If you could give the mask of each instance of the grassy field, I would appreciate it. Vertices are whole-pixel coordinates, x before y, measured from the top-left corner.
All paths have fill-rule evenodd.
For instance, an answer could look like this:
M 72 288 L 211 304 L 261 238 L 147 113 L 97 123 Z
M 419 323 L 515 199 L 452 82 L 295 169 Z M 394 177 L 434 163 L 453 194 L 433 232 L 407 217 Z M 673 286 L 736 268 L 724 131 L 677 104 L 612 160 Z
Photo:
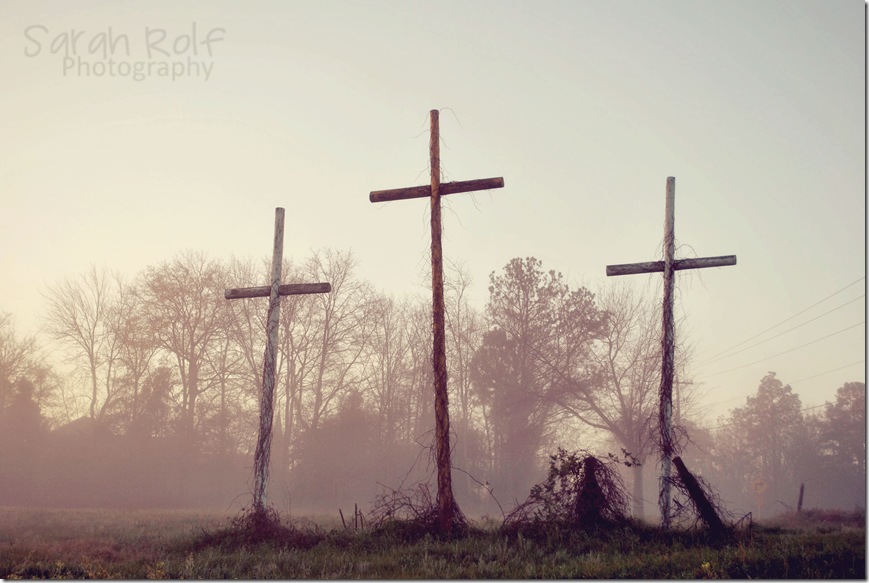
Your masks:
M 399 530 L 346 532 L 337 517 L 306 521 L 298 528 L 313 533 L 305 549 L 271 543 L 236 545 L 219 536 L 231 517 L 225 514 L 163 511 L 54 510 L 0 508 L 0 577 L 8 579 L 28 578 L 169 579 L 196 578 L 286 579 L 535 578 L 836 578 L 865 579 L 865 517 L 813 512 L 753 528 L 751 533 L 724 545 L 710 546 L 699 537 L 685 533 L 663 534 L 651 528 L 626 527 L 596 534 L 552 532 L 532 538 L 503 536 L 495 527 L 482 525 L 467 537 L 448 541 L 429 536 L 409 537 Z

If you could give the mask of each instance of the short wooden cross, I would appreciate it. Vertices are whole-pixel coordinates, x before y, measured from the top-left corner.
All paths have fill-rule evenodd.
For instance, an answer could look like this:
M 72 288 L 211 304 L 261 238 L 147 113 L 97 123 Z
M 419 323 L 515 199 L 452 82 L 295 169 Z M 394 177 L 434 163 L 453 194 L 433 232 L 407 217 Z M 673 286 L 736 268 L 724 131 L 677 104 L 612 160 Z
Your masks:
M 675 446 L 672 430 L 672 388 L 674 373 L 675 329 L 673 318 L 673 304 L 674 272 L 678 270 L 736 265 L 736 255 L 675 260 L 674 214 L 675 192 L 675 177 L 667 177 L 666 188 L 664 247 L 664 261 L 628 264 L 608 265 L 606 269 L 607 276 L 613 276 L 642 273 L 663 272 L 664 281 L 663 300 L 662 335 L 661 343 L 662 353 L 662 363 L 660 385 L 659 421 L 662 474 L 659 495 L 659 503 L 662 519 L 662 528 L 669 528 L 671 523 L 670 500 L 670 486 L 671 464 Z
M 456 506 L 452 490 L 451 473 L 446 355 L 445 350 L 445 327 L 441 233 L 441 195 L 499 188 L 505 185 L 502 177 L 457 182 L 440 183 L 439 131 L 439 110 L 430 110 L 430 161 L 431 185 L 370 192 L 369 198 L 371 203 L 429 197 L 431 202 L 431 258 L 432 272 L 433 360 L 436 428 L 435 441 L 438 478 L 438 490 L 437 495 L 439 528 L 442 533 L 448 534 L 454 526 Z
M 225 299 L 234 299 L 258 297 L 270 297 L 267 316 L 267 341 L 264 355 L 263 374 L 263 389 L 260 405 L 260 426 L 254 461 L 255 477 L 253 510 L 257 513 L 265 512 L 266 491 L 269 469 L 270 449 L 273 419 L 274 391 L 276 372 L 277 333 L 280 314 L 280 296 L 331 292 L 330 283 L 300 284 L 280 284 L 282 268 L 284 222 L 284 209 L 279 207 L 275 213 L 275 222 L 274 243 L 271 270 L 271 286 L 229 289 L 225 290 Z

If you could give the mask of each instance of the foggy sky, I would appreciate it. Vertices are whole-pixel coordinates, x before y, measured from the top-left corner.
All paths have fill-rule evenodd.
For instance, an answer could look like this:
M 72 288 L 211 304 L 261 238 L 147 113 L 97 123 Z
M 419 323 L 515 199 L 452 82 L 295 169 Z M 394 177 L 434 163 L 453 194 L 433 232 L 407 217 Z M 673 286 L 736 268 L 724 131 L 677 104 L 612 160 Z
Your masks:
M 187 2 L 4 2 L 0 7 L 0 77 L 7 80 L 0 98 L 0 188 L 4 208 L 0 220 L 0 309 L 14 314 L 19 334 L 38 333 L 44 286 L 97 264 L 132 275 L 185 249 L 204 250 L 216 258 L 270 254 L 274 207 L 287 208 L 284 257 L 302 258 L 320 247 L 354 250 L 361 275 L 377 288 L 398 295 L 427 293 L 428 223 L 424 200 L 371 205 L 368 191 L 427 183 L 427 111 L 440 107 L 444 180 L 505 176 L 504 190 L 445 198 L 444 251 L 448 259 L 465 265 L 474 278 L 471 296 L 481 309 L 487 298 L 488 275 L 514 257 L 535 256 L 577 285 L 601 285 L 606 264 L 659 260 L 666 176 L 676 176 L 676 235 L 679 257 L 736 254 L 738 266 L 677 275 L 677 309 L 686 317 L 678 336 L 697 345 L 693 379 L 708 388 L 709 420 L 744 402 L 768 370 L 793 387 L 807 407 L 825 402 L 845 381 L 864 380 L 865 325 L 865 308 L 863 298 L 771 341 L 716 362 L 702 363 L 865 276 L 865 94 L 864 3 L 854 0 L 827 1 L 599 2 Z M 111 55 L 118 65 L 161 60 L 147 52 L 145 32 L 161 29 L 169 39 L 191 34 L 194 22 L 200 43 L 215 28 L 224 40 L 164 60 L 210 64 L 210 77 L 102 76 L 64 68 L 64 52 L 51 52 L 52 39 L 75 28 L 87 44 L 101 31 L 129 36 L 129 53 Z M 822 314 L 864 294 L 864 280 L 742 348 Z M 661 277 L 631 276 L 652 299 Z M 82 47 L 74 57 L 105 62 Z M 815 341 L 812 345 L 770 359 L 766 357 Z

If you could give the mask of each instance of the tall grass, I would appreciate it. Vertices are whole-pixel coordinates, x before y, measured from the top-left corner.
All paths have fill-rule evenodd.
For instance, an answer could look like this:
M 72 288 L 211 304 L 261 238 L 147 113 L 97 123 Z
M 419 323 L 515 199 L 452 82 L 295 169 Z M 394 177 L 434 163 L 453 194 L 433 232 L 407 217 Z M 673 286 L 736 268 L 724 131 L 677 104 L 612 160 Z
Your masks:
M 529 538 L 522 535 L 506 536 L 496 527 L 477 528 L 465 537 L 449 541 L 396 528 L 377 531 L 346 531 L 331 518 L 327 525 L 304 524 L 319 542 L 306 549 L 271 543 L 236 545 L 231 538 L 214 537 L 229 525 L 229 516 L 219 513 L 0 509 L 0 578 L 100 578 L 312 579 L 507 578 L 865 578 L 865 522 L 813 522 L 801 516 L 799 526 L 756 527 L 751 534 L 719 546 L 706 544 L 704 537 L 688 533 L 662 533 L 651 527 L 632 525 L 594 533 L 572 532 L 556 529 Z

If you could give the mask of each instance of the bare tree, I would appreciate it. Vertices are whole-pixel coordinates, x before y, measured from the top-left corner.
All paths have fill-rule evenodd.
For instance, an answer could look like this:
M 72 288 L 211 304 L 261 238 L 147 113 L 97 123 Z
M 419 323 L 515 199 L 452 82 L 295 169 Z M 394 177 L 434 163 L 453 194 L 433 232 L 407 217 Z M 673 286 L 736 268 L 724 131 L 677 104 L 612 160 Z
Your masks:
M 92 266 L 86 273 L 65 278 L 49 288 L 45 296 L 47 301 L 46 329 L 52 338 L 59 341 L 71 349 L 71 359 L 85 368 L 89 387 L 89 416 L 95 419 L 101 418 L 116 397 L 119 388 L 116 382 L 116 366 L 119 358 L 120 346 L 113 320 L 118 314 L 114 307 L 121 282 L 118 276 Z
M 472 277 L 464 266 L 448 262 L 445 286 L 445 296 L 448 359 L 450 379 L 450 386 L 455 398 L 451 400 L 458 404 L 457 422 L 461 425 L 470 428 L 472 424 L 472 413 L 475 397 L 471 380 L 471 363 L 474 353 L 479 346 L 486 328 L 482 314 L 471 306 L 468 299 L 468 291 L 472 284 Z
M 152 370 L 152 364 L 158 351 L 158 347 L 150 331 L 142 305 L 134 285 L 119 284 L 117 297 L 111 308 L 110 326 L 111 332 L 118 343 L 118 382 L 124 386 L 123 411 L 128 430 L 133 432 L 140 424 L 140 418 L 147 405 L 142 393 L 143 384 Z
M 292 295 L 281 298 L 276 373 L 275 429 L 272 441 L 272 481 L 280 486 L 286 482 L 286 471 L 295 461 L 291 451 L 294 441 L 298 436 L 298 419 L 301 407 L 300 389 L 314 368 L 314 352 L 311 348 L 313 328 L 304 326 L 305 315 L 313 314 L 310 304 L 313 300 L 312 296 Z M 230 302 L 231 329 L 242 364 L 240 371 L 243 394 L 256 397 L 261 391 L 267 308 L 267 303 L 260 301 Z M 228 279 L 230 286 L 245 285 L 252 281 L 267 282 L 270 272 L 270 260 L 257 261 L 233 259 L 230 264 Z M 302 281 L 304 276 L 300 268 L 285 256 L 282 267 L 282 281 L 286 283 Z
M 353 389 L 359 389 L 364 372 L 362 359 L 375 326 L 375 304 L 370 287 L 354 275 L 355 261 L 350 253 L 327 249 L 316 252 L 300 266 L 286 259 L 282 270 L 284 283 L 313 278 L 320 281 L 330 281 L 332 293 L 315 296 L 291 296 L 283 299 L 280 323 L 276 411 L 280 428 L 274 439 L 276 470 L 280 472 L 284 464 L 291 466 L 295 462 L 292 455 L 293 445 L 302 432 L 315 429 L 334 412 L 341 396 Z M 254 394 L 259 393 L 265 308 L 262 302 L 235 302 L 231 308 L 232 331 L 244 365 L 242 369 L 245 385 Z M 266 277 L 265 266 L 236 260 L 230 266 L 230 281 L 250 282 Z
M 141 294 L 151 327 L 151 332 L 159 345 L 174 357 L 181 382 L 181 391 L 178 416 L 182 433 L 192 438 L 195 430 L 197 401 L 201 393 L 209 388 L 203 383 L 202 368 L 207 363 L 207 351 L 214 349 L 224 323 L 221 319 L 225 313 L 223 293 L 224 285 L 219 264 L 200 252 L 187 251 L 180 254 L 173 260 L 154 267 L 148 267 L 144 273 Z
M 230 323 L 229 327 L 236 345 L 245 363 L 244 370 L 245 385 L 250 395 L 255 397 L 261 393 L 263 348 L 266 341 L 263 332 L 266 326 L 267 302 L 255 301 L 244 301 L 228 302 Z M 228 287 L 237 287 L 257 281 L 266 282 L 269 276 L 269 264 L 262 261 L 233 258 L 229 263 L 226 276 Z M 287 263 L 285 259 L 283 273 L 288 273 Z M 284 298 L 282 307 L 288 298 Z
M 16 334 L 13 317 L 10 313 L 0 312 L 0 416 L 16 396 L 14 389 L 21 381 L 28 380 L 34 388 L 31 396 L 42 411 L 53 405 L 61 388 L 57 375 L 46 362 L 45 357 L 33 336 L 20 337 Z
M 460 482 L 466 491 L 476 488 L 471 473 L 474 463 L 480 461 L 473 451 L 480 448 L 485 428 L 480 426 L 479 416 L 474 413 L 480 409 L 479 395 L 473 389 L 471 364 L 475 353 L 481 343 L 486 328 L 484 316 L 471 306 L 468 297 L 472 281 L 471 275 L 463 265 L 447 262 L 445 287 L 446 346 L 452 408 L 455 413 L 451 424 L 456 434 L 454 464 L 464 471 Z
M 571 378 L 571 372 L 564 370 L 563 378 L 568 379 L 559 395 L 559 403 L 565 411 L 586 425 L 607 432 L 640 462 L 644 461 L 654 441 L 655 416 L 660 369 L 660 344 L 658 340 L 659 322 L 656 312 L 650 303 L 632 293 L 630 287 L 622 282 L 612 282 L 597 293 L 598 306 L 607 316 L 602 338 L 595 344 L 592 352 L 598 375 L 594 383 L 581 383 Z M 637 464 L 633 472 L 634 500 L 633 514 L 638 517 L 643 517 L 643 468 Z
M 283 434 L 276 439 L 279 450 L 283 452 L 288 466 L 295 465 L 296 459 L 290 454 L 303 426 L 299 421 L 304 419 L 302 411 L 302 387 L 307 386 L 316 375 L 319 360 L 317 352 L 316 297 L 311 295 L 295 295 L 283 297 L 280 323 L 278 364 L 279 380 L 284 389 L 279 394 L 283 407 Z M 286 281 L 305 281 L 306 276 L 302 268 L 286 261 L 283 271 Z
M 233 436 L 233 427 L 237 422 L 248 418 L 243 413 L 245 409 L 245 397 L 250 397 L 250 391 L 246 390 L 245 357 L 237 342 L 232 315 L 232 304 L 237 302 L 223 302 L 218 310 L 216 330 L 211 342 L 211 347 L 203 353 L 203 365 L 200 369 L 200 381 L 214 389 L 202 394 L 200 402 L 200 418 L 208 420 L 203 425 L 203 434 L 208 440 L 214 452 L 224 456 L 237 451 L 240 441 Z
M 435 421 L 431 414 L 432 403 L 433 369 L 431 362 L 431 305 L 429 300 L 423 299 L 408 304 L 408 318 L 406 322 L 408 333 L 408 341 L 410 360 L 409 382 L 405 390 L 408 401 L 406 426 L 407 430 L 406 438 L 413 441 L 431 432 L 432 441 L 434 437 Z
M 413 320 L 418 305 L 412 300 L 398 301 L 392 297 L 378 296 L 375 301 L 375 310 L 372 315 L 375 326 L 365 359 L 366 367 L 365 377 L 367 388 L 365 394 L 369 397 L 380 427 L 380 438 L 388 444 L 403 441 L 410 443 L 417 437 L 418 421 L 415 414 L 420 396 L 415 376 Z M 428 346 L 424 345 L 421 348 L 424 352 Z
M 590 377 L 584 372 L 578 374 L 569 367 L 559 368 L 560 390 L 556 393 L 559 404 L 567 414 L 588 426 L 606 432 L 623 448 L 642 464 L 656 446 L 658 394 L 661 367 L 660 314 L 656 304 L 638 296 L 627 282 L 613 281 L 601 288 L 596 295 L 597 303 L 605 318 L 602 335 L 594 344 L 591 352 L 595 374 Z M 633 465 L 633 515 L 643 517 L 643 465 Z M 688 381 L 677 382 L 677 426 L 683 411 L 691 401 Z M 678 376 L 684 379 L 691 348 L 683 345 L 677 353 L 675 363 Z
M 311 310 L 306 314 L 307 326 L 314 326 L 316 342 L 317 360 L 316 372 L 310 383 L 303 387 L 302 404 L 303 416 L 297 420 L 307 429 L 318 427 L 321 420 L 333 410 L 336 397 L 359 385 L 360 359 L 374 329 L 373 320 L 369 315 L 373 311 L 372 293 L 369 285 L 356 278 L 354 271 L 355 261 L 352 254 L 331 250 L 317 251 L 307 262 L 306 275 L 313 281 L 330 281 L 332 288 L 332 293 L 317 295 L 309 305 Z

